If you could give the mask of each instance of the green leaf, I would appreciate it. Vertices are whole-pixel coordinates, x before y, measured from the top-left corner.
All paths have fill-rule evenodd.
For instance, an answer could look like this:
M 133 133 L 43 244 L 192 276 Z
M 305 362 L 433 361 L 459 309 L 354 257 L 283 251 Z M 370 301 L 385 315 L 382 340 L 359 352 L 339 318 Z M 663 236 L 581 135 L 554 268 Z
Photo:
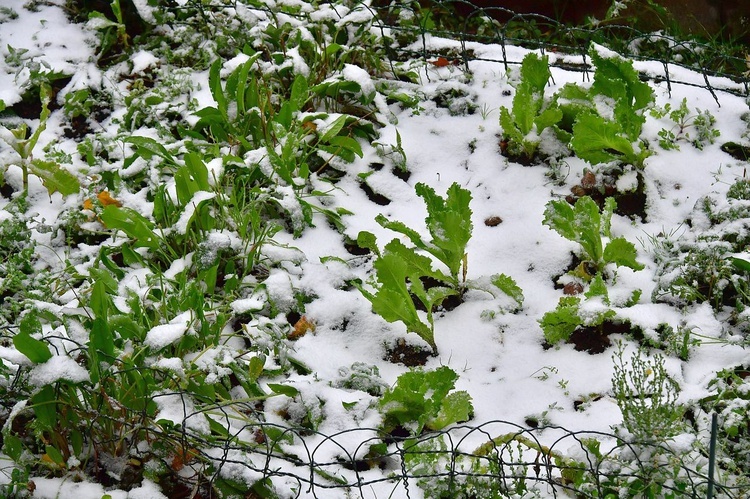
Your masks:
M 99 278 L 94 281 L 91 291 L 90 305 L 95 317 L 99 318 L 106 319 L 110 308 L 112 307 L 112 301 L 107 292 L 107 286 L 104 279 Z M 99 274 L 106 274 L 106 272 L 102 272 Z
M 100 360 L 109 361 L 113 359 L 115 350 L 114 339 L 108 323 L 105 318 L 101 318 L 97 317 L 92 323 L 89 339 L 90 343 L 90 350 L 94 359 L 99 358 L 99 353 L 104 354 L 105 358 Z
M 101 219 L 107 228 L 123 230 L 129 237 L 134 239 L 136 247 L 147 247 L 153 249 L 157 249 L 161 246 L 162 240 L 151 228 L 153 224 L 137 212 L 129 208 L 121 207 L 114 205 L 109 205 L 104 208 L 101 215 Z
M 623 237 L 618 237 L 610 241 L 604 250 L 603 257 L 606 262 L 614 263 L 618 266 L 624 266 L 636 270 L 641 270 L 646 267 L 644 265 L 636 261 L 637 252 L 634 245 Z
M 348 118 L 350 117 L 347 115 L 341 115 L 335 120 L 327 127 L 325 132 L 320 136 L 320 141 L 326 143 L 330 143 L 331 139 L 339 134 L 345 125 Z
M 380 255 L 380 251 L 377 245 L 377 241 L 375 236 L 373 233 L 366 231 L 360 231 L 357 237 L 356 244 L 361 248 L 371 250 L 375 254 L 379 256 Z
M 553 345 L 561 341 L 567 341 L 575 330 L 577 328 L 583 324 L 583 320 L 578 314 L 580 302 L 579 298 L 572 296 L 566 296 L 559 299 L 558 305 L 555 310 L 545 313 L 539 322 L 547 342 Z
M 54 385 L 45 385 L 41 390 L 31 397 L 30 402 L 36 416 L 36 429 L 41 430 L 52 430 L 55 426 L 58 420 L 57 405 L 57 400 Z
M 563 117 L 563 113 L 561 109 L 554 107 L 550 107 L 538 114 L 534 120 L 537 134 L 541 134 L 545 129 L 554 125 L 561 121 Z
M 3 431 L 3 452 L 12 460 L 19 463 L 24 449 L 23 443 L 21 439 L 8 431 Z
M 581 245 L 588 259 L 598 267 L 601 263 L 602 253 L 601 228 L 601 218 L 598 206 L 590 197 L 584 196 L 576 201 L 573 208 L 565 200 L 553 200 L 548 203 L 545 210 L 545 217 L 543 223 L 557 232 L 562 236 Z
M 635 163 L 637 157 L 631 141 L 626 135 L 621 125 L 614 121 L 609 121 L 598 115 L 591 113 L 581 113 L 573 127 L 573 138 L 570 145 L 578 157 L 592 164 L 608 163 L 614 161 L 622 161 L 626 163 Z
M 730 260 L 735 267 L 739 270 L 746 272 L 750 272 L 750 261 L 749 261 L 735 257 L 730 257 Z
M 29 164 L 29 172 L 39 177 L 43 184 L 51 195 L 55 192 L 59 192 L 63 195 L 68 195 L 77 193 L 80 189 L 80 182 L 76 176 L 60 166 L 60 165 L 54 162 L 35 159 Z
M 354 159 L 353 155 L 356 155 L 361 158 L 363 157 L 363 152 L 361 146 L 357 140 L 353 138 L 345 136 L 334 136 L 327 142 L 336 148 L 335 153 L 347 161 L 351 163 Z M 342 152 L 348 152 L 348 155 L 342 154 Z
M 430 344 L 435 349 L 432 327 L 422 322 L 412 300 L 406 285 L 407 271 L 407 264 L 401 257 L 387 251 L 375 261 L 374 266 L 378 280 L 382 285 L 374 295 L 365 291 L 360 286 L 360 290 L 372 304 L 373 311 L 389 322 L 403 321 L 409 331 L 417 334 Z
M 174 158 L 164 146 L 151 137 L 137 136 L 131 136 L 124 139 L 123 142 L 132 144 L 136 146 L 137 154 L 141 156 L 145 159 L 149 159 L 154 155 L 158 156 L 164 159 L 169 163 L 176 166 L 177 164 Z
M 303 109 L 303 107 L 311 95 L 308 90 L 308 85 L 307 78 L 301 74 L 298 74 L 295 79 L 292 85 L 290 98 L 289 102 L 291 102 L 293 111 L 297 112 Z
M 518 308 L 522 308 L 524 300 L 523 292 L 514 279 L 504 274 L 500 274 L 491 276 L 491 283 L 498 288 L 498 289 L 511 298 L 518 304 Z
M 383 227 L 400 233 L 406 235 L 412 243 L 418 248 L 426 250 L 428 246 L 422 239 L 420 234 L 416 231 L 407 226 L 401 222 L 388 220 L 384 215 L 378 214 L 374 220 Z
M 601 273 L 597 273 L 592 279 L 589 285 L 589 289 L 585 293 L 586 298 L 592 298 L 597 296 L 601 296 L 606 304 L 609 304 L 608 290 L 604 281 Z
M 471 237 L 473 227 L 471 219 L 472 212 L 470 208 L 470 203 L 472 198 L 470 190 L 461 188 L 458 183 L 453 183 L 449 188 L 445 199 L 436 194 L 434 190 L 425 184 L 419 182 L 415 187 L 418 195 L 423 198 L 427 206 L 428 215 L 425 221 L 432 238 L 431 245 L 425 248 L 446 265 L 449 269 L 455 284 L 458 285 L 458 275 L 466 254 L 466 247 Z
M 467 391 L 457 391 L 448 394 L 443 400 L 438 413 L 436 417 L 426 423 L 426 427 L 432 430 L 438 431 L 452 424 L 467 421 L 472 418 L 474 410 L 471 397 Z
M 395 386 L 387 391 L 380 399 L 380 407 L 384 414 L 384 430 L 389 431 L 398 426 L 410 427 L 415 435 L 419 435 L 427 422 L 437 418 L 445 397 L 453 388 L 458 377 L 454 371 L 445 365 L 433 371 L 414 370 L 404 373 L 397 378 Z
M 520 71 L 522 83 L 527 85 L 532 89 L 539 92 L 543 92 L 551 76 L 551 72 L 549 68 L 549 59 L 547 55 L 540 57 L 535 53 L 529 53 L 523 58 Z
M 272 391 L 277 394 L 285 395 L 292 398 L 298 396 L 300 392 L 297 388 L 293 387 L 294 386 L 273 383 L 269 383 L 268 388 Z
M 645 109 L 654 99 L 654 92 L 649 84 L 640 80 L 638 72 L 634 69 L 632 61 L 617 56 L 611 57 L 604 57 L 595 50 L 591 51 L 592 61 L 596 67 L 593 84 L 591 88 L 592 92 L 610 97 L 627 105 L 634 110 Z
M 45 342 L 38 340 L 31 336 L 33 334 L 41 334 L 42 330 L 42 325 L 36 313 L 32 310 L 31 312 L 26 314 L 21 320 L 19 326 L 19 331 L 12 339 L 14 345 L 16 349 L 34 363 L 39 364 L 44 363 L 52 357 L 49 347 Z

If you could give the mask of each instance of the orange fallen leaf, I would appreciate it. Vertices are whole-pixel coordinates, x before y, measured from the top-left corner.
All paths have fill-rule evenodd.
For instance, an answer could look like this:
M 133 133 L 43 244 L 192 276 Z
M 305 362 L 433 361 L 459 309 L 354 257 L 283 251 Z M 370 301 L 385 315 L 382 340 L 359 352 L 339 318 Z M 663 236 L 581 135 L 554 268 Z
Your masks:
M 434 66 L 439 67 L 445 67 L 451 64 L 449 60 L 447 58 L 443 57 L 438 57 L 435 61 L 430 61 Z
M 180 448 L 175 455 L 172 460 L 171 468 L 175 471 L 179 471 L 184 468 L 185 464 L 188 464 L 194 460 L 198 457 L 198 451 L 193 448 L 187 449 L 187 450 Z
M 118 200 L 114 198 L 110 195 L 109 191 L 105 190 L 97 194 L 97 198 L 103 206 L 116 205 L 114 206 L 121 207 L 122 203 Z
M 298 339 L 304 336 L 308 332 L 314 332 L 316 327 L 314 322 L 310 321 L 306 316 L 303 316 L 295 323 L 293 331 L 288 334 L 288 338 L 292 340 Z
M 102 206 L 114 205 L 118 207 L 122 207 L 122 203 L 118 200 L 112 197 L 108 190 L 103 190 L 96 195 L 97 199 Z M 87 210 L 94 210 L 94 204 L 93 199 L 89 198 L 83 201 L 83 208 Z

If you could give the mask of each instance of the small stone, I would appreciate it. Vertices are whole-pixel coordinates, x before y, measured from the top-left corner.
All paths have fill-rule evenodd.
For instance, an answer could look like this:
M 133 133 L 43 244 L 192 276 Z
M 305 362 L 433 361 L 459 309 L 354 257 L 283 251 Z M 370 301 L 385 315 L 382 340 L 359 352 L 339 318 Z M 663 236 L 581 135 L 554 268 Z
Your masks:
M 577 295 L 583 293 L 583 287 L 580 283 L 576 282 L 570 282 L 565 284 L 563 288 L 563 293 L 566 295 Z
M 502 223 L 503 221 L 501 217 L 497 216 L 492 216 L 487 218 L 484 222 L 486 226 L 490 227 L 494 227 Z

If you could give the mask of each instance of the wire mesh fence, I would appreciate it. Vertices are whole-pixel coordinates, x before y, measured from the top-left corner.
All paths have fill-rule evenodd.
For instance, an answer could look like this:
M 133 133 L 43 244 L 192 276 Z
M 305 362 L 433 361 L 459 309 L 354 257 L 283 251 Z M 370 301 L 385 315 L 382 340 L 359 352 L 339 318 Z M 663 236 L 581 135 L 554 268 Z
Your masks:
M 278 489 L 285 487 L 291 497 L 386 497 L 389 491 L 392 497 L 612 497 L 747 497 L 750 492 L 712 451 L 717 443 L 716 432 L 699 432 L 691 442 L 635 441 L 611 432 L 573 431 L 557 426 L 526 427 L 509 421 L 495 420 L 475 425 L 464 424 L 410 438 L 372 428 L 354 428 L 329 433 L 267 421 L 247 407 L 250 422 L 238 426 L 239 403 L 230 408 L 218 406 L 192 413 L 184 393 L 174 393 L 183 400 L 184 418 L 179 432 L 148 430 L 178 447 L 185 461 L 190 453 L 199 458 L 195 468 L 206 465 L 210 471 L 183 480 L 209 483 L 221 476 L 255 476 L 259 482 L 269 481 Z M 552 61 L 552 66 L 580 72 L 586 77 L 592 68 L 587 57 L 592 43 L 603 44 L 634 60 L 658 61 L 663 72 L 642 74 L 642 78 L 665 82 L 670 92 L 673 85 L 700 86 L 716 97 L 718 91 L 750 96 L 747 58 L 723 53 L 719 46 L 678 39 L 662 33 L 646 33 L 626 25 L 569 26 L 542 15 L 517 13 L 500 7 L 482 8 L 463 0 L 435 0 L 427 7 L 407 2 L 357 5 L 373 14 L 372 25 L 381 31 L 384 40 L 400 39 L 404 42 L 379 46 L 393 62 L 415 57 L 427 60 L 446 55 L 428 42 L 434 36 L 458 41 L 461 49 L 452 55 L 469 72 L 473 61 L 495 62 L 505 69 L 522 62 L 509 56 L 506 47 L 517 46 L 580 57 L 580 64 L 562 57 Z M 207 437 L 203 433 L 190 431 L 189 419 L 207 412 L 224 429 Z M 472 43 L 500 45 L 502 57 L 494 60 L 477 56 L 471 47 Z M 149 417 L 127 410 L 132 416 L 111 421 L 148 421 Z M 681 69 L 698 72 L 701 82 L 684 80 Z M 202 4 L 201 12 L 226 8 L 227 2 L 215 5 Z M 458 6 L 466 14 L 453 17 Z M 134 424 L 129 430 L 140 431 Z
M 716 90 L 746 96 L 750 93 L 750 60 L 745 49 L 738 45 L 711 43 L 674 36 L 664 32 L 645 32 L 628 24 L 594 23 L 589 26 L 572 26 L 543 15 L 530 13 L 518 13 L 502 7 L 479 7 L 466 0 L 432 0 L 423 7 L 418 2 L 385 2 L 373 8 L 376 15 L 376 24 L 406 38 L 416 39 L 421 42 L 421 48 L 399 49 L 397 57 L 418 57 L 429 59 L 441 55 L 427 44 L 427 38 L 437 36 L 459 41 L 462 47 L 457 55 L 468 71 L 470 61 L 479 60 L 501 63 L 505 69 L 521 62 L 508 57 L 507 46 L 517 46 L 549 52 L 580 56 L 582 64 L 571 64 L 566 60 L 552 61 L 551 65 L 587 74 L 592 68 L 588 62 L 588 54 L 592 43 L 603 45 L 634 61 L 658 61 L 663 68 L 660 74 L 642 74 L 643 79 L 665 82 L 670 93 L 673 85 L 687 85 L 705 88 L 716 98 Z M 502 57 L 498 59 L 476 58 L 469 47 L 472 42 L 501 45 Z M 698 72 L 703 79 L 700 83 L 682 79 L 680 68 Z
M 261 481 L 268 481 L 291 497 L 398 497 L 472 498 L 477 497 L 566 497 L 589 498 L 618 497 L 653 497 L 736 498 L 747 497 L 748 484 L 725 476 L 720 461 L 717 467 L 712 454 L 717 432 L 705 435 L 707 442 L 691 441 L 687 452 L 685 442 L 632 441 L 614 433 L 597 431 L 573 431 L 554 425 L 531 428 L 508 421 L 495 420 L 476 425 L 460 424 L 443 431 L 429 432 L 417 437 L 396 436 L 376 428 L 355 428 L 330 433 L 260 421 L 235 428 L 233 435 L 223 440 L 221 447 L 209 452 L 201 452 L 205 462 L 211 462 L 214 475 L 235 475 L 250 472 Z M 185 441 L 200 445 L 200 437 L 185 434 Z M 216 439 L 205 445 L 216 446 Z M 250 434 L 253 442 L 245 440 Z

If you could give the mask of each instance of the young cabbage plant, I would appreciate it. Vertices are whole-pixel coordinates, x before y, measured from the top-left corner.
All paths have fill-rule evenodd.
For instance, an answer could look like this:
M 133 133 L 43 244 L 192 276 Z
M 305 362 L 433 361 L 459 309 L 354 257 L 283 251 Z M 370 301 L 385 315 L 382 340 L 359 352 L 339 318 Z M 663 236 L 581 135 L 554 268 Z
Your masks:
M 590 52 L 592 60 L 596 68 L 593 84 L 587 92 L 579 89 L 564 88 L 560 91 L 567 108 L 563 113 L 567 117 L 567 123 L 575 115 L 570 145 L 577 156 L 592 164 L 608 163 L 616 161 L 642 168 L 645 160 L 652 153 L 640 138 L 642 127 L 645 121 L 644 111 L 654 100 L 654 92 L 648 84 L 641 81 L 631 61 L 623 59 L 618 56 L 602 56 L 594 46 Z M 604 110 L 602 106 L 612 108 Z
M 377 285 L 374 293 L 357 284 L 364 296 L 372 303 L 373 311 L 389 322 L 402 321 L 406 326 L 408 332 L 416 333 L 428 343 L 436 354 L 437 349 L 434 339 L 434 327 L 433 312 L 446 298 L 453 296 L 461 297 L 467 288 L 481 289 L 495 296 L 503 294 L 508 296 L 521 308 L 523 301 L 523 293 L 512 278 L 505 275 L 494 275 L 488 281 L 466 282 L 467 258 L 466 247 L 471 237 L 472 228 L 470 203 L 472 194 L 455 183 L 449 188 L 445 199 L 428 186 L 420 183 L 416 187 L 417 194 L 424 199 L 427 206 L 428 215 L 425 221 L 431 238 L 428 242 L 415 230 L 400 222 L 389 220 L 380 214 L 375 220 L 382 226 L 405 235 L 415 247 L 408 247 L 398 239 L 394 239 L 385 246 L 382 252 L 378 249 L 375 236 L 371 233 L 364 231 L 359 234 L 357 241 L 359 245 L 373 250 L 377 256 L 374 266 Z M 424 252 L 445 265 L 449 272 L 434 268 L 434 260 L 419 252 Z M 423 319 L 415 303 L 415 299 L 426 313 L 427 323 Z
M 505 149 L 509 156 L 523 158 L 527 161 L 532 161 L 535 157 L 541 141 L 541 133 L 561 120 L 563 116 L 559 108 L 549 106 L 544 97 L 544 90 L 551 76 L 547 56 L 540 57 L 533 52 L 524 57 L 520 71 L 521 81 L 516 87 L 516 91 L 510 112 L 505 106 L 500 108 L 500 124 L 503 129 L 503 141 Z
M 611 238 L 611 218 L 616 208 L 616 201 L 611 197 L 606 199 L 604 208 L 601 214 L 597 204 L 591 197 L 585 196 L 578 199 L 573 207 L 564 200 L 552 200 L 547 204 L 543 223 L 565 238 L 581 245 L 583 260 L 574 273 L 580 277 L 589 280 L 594 276 L 603 272 L 606 265 L 611 263 L 617 266 L 623 266 L 639 271 L 645 267 L 636 260 L 637 253 L 634 245 L 623 237 Z

